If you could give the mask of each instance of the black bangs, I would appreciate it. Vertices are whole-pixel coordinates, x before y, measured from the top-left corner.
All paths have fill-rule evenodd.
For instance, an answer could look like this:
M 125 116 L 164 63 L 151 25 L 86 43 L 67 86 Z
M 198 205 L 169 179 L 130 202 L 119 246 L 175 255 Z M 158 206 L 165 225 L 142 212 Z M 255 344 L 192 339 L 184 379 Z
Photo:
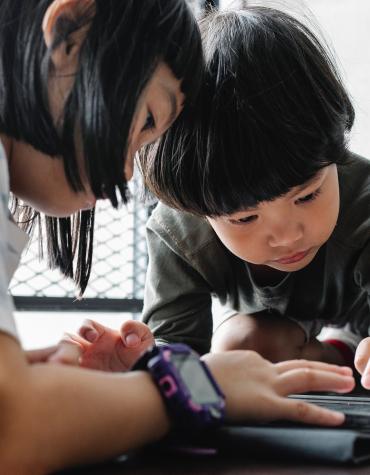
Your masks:
M 182 158 L 174 166 L 178 183 L 191 183 L 191 191 L 181 204 L 181 208 L 199 215 L 216 216 L 232 213 L 244 208 L 255 206 L 260 202 L 273 200 L 287 193 L 292 188 L 308 181 L 323 168 L 333 163 L 341 164 L 346 161 L 347 154 L 344 123 L 332 131 L 309 124 L 305 127 L 296 120 L 296 127 L 281 114 L 276 115 L 272 109 L 276 106 L 278 91 L 267 91 L 257 97 L 250 98 L 241 106 L 239 102 L 240 96 L 224 84 L 217 96 L 213 88 L 203 91 L 204 98 L 199 127 L 195 134 L 189 134 L 188 145 Z M 288 97 L 279 99 L 290 101 L 289 87 L 284 87 Z
M 343 164 L 347 156 L 346 140 L 354 119 L 354 111 L 332 60 L 318 40 L 304 25 L 283 12 L 263 7 L 249 7 L 245 10 L 213 13 L 201 22 L 201 28 L 206 65 L 206 75 L 196 116 L 183 115 L 155 150 L 147 154 L 142 165 L 149 189 L 170 206 L 201 215 L 214 216 L 229 214 L 262 201 L 272 200 L 287 193 L 290 189 L 311 179 L 320 169 L 333 163 Z

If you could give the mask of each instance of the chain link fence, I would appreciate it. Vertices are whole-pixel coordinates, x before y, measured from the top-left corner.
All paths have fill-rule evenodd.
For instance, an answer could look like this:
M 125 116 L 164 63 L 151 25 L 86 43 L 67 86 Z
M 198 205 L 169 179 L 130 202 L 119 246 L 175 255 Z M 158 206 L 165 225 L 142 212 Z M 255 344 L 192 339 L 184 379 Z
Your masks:
M 140 202 L 138 190 L 139 186 L 136 180 L 133 185 L 132 194 L 133 198 L 127 207 L 116 210 L 112 209 L 110 202 L 99 202 L 97 207 L 96 216 L 94 255 L 91 277 L 83 300 L 75 300 L 76 292 L 74 284 L 71 280 L 63 278 L 58 270 L 48 270 L 45 261 L 39 259 L 37 238 L 33 239 L 22 257 L 21 265 L 17 270 L 10 286 L 10 290 L 18 310 L 32 310 L 36 309 L 45 310 L 55 309 L 64 310 L 99 310 L 112 311 L 116 310 L 137 312 L 141 310 L 147 261 L 147 254 L 145 236 L 145 224 L 149 214 L 150 207 Z

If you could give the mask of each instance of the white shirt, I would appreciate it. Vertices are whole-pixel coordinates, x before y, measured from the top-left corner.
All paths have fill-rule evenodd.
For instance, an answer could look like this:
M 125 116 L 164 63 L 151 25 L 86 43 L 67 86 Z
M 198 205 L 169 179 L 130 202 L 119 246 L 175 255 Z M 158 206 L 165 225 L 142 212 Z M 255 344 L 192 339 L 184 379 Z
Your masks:
M 9 283 L 19 263 L 22 252 L 28 240 L 27 234 L 20 229 L 12 220 L 9 214 L 8 206 L 9 196 L 9 184 L 8 165 L 4 149 L 0 141 L 0 304 L 0 330 L 17 337 L 17 333 L 16 326 L 13 314 L 14 308 L 12 299 L 8 292 Z

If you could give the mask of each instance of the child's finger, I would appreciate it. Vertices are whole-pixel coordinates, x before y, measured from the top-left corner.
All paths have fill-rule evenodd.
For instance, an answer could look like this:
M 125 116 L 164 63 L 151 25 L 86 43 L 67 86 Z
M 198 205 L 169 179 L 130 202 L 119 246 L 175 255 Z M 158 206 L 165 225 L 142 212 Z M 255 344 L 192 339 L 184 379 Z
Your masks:
M 139 346 L 141 342 L 141 338 L 135 333 L 128 333 L 124 338 L 125 345 L 130 348 L 133 348 Z
M 105 327 L 99 323 L 95 321 L 88 319 L 86 319 L 83 323 L 78 332 L 79 335 L 83 338 L 87 340 L 88 342 L 93 343 L 101 336 L 105 333 Z
M 370 338 L 368 337 L 364 339 L 359 343 L 359 344 L 356 351 L 354 363 L 357 370 L 360 374 L 363 374 L 368 364 L 370 356 Z
M 362 386 L 366 389 L 370 389 L 370 360 L 369 360 L 365 369 L 362 376 L 361 381 Z
M 25 353 L 28 363 L 32 364 L 37 363 L 47 362 L 49 359 L 51 355 L 55 353 L 58 347 L 55 344 L 54 346 L 46 348 L 33 350 L 29 350 L 25 351 Z
M 134 348 L 140 345 L 144 342 L 149 346 L 154 343 L 154 338 L 148 326 L 142 322 L 137 321 L 133 320 L 130 320 L 123 323 L 120 330 L 122 340 L 125 345 L 130 348 Z
M 56 351 L 48 358 L 48 362 L 61 364 L 68 365 L 73 365 L 77 366 L 84 351 L 84 342 L 79 340 L 81 338 L 75 335 L 66 334 L 60 342 L 57 347 Z
M 292 360 L 280 362 L 275 364 L 275 368 L 276 368 L 279 374 L 295 369 L 303 368 L 314 369 L 347 375 L 352 375 L 353 373 L 352 369 L 348 367 L 344 366 L 335 365 L 323 362 L 313 361 L 299 359 L 297 360 Z
M 298 369 L 294 369 L 280 375 L 276 387 L 279 394 L 284 395 L 295 393 L 302 393 L 314 391 L 334 391 L 342 393 L 351 391 L 354 388 L 355 382 L 353 377 L 332 372 L 305 368 L 300 368 Z
M 290 399 L 284 399 L 279 401 L 279 405 L 281 406 L 281 417 L 282 419 L 311 424 L 330 426 L 334 426 L 341 425 L 345 419 L 345 414 L 331 410 L 298 400 Z

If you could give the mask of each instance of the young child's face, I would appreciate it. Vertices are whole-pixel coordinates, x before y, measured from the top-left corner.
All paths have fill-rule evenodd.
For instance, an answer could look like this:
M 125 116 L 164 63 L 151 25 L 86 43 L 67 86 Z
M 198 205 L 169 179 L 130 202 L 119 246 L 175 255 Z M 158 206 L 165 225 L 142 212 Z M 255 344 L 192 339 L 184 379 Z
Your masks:
M 222 242 L 230 251 L 243 260 L 253 264 L 267 266 L 281 271 L 288 272 L 300 270 L 311 262 L 321 246 L 326 242 L 332 233 L 337 221 L 339 210 L 339 192 L 337 166 L 333 164 L 324 168 L 311 180 L 290 190 L 287 194 L 272 201 L 261 202 L 254 208 L 249 208 L 233 214 L 214 218 L 207 218 L 210 224 Z

